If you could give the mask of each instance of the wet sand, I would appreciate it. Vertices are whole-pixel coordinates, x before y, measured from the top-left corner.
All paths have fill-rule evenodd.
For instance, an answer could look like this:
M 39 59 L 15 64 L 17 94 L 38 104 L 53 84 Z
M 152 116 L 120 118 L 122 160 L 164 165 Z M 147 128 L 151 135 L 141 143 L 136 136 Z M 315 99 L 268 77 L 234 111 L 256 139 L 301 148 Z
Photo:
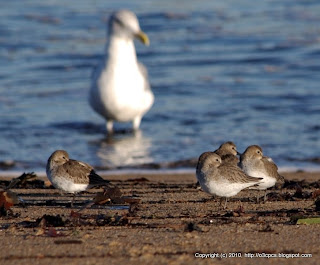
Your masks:
M 101 189 L 95 189 L 77 196 L 74 207 L 69 207 L 72 196 L 61 194 L 56 190 L 45 185 L 42 177 L 38 178 L 12 190 L 25 201 L 25 205 L 15 205 L 0 218 L 0 264 L 7 264 L 147 264 L 320 264 L 320 224 L 296 225 L 297 219 L 320 216 L 320 203 L 316 203 L 320 182 L 320 172 L 299 172 L 295 173 L 283 173 L 287 181 L 282 189 L 278 187 L 269 191 L 267 202 L 256 204 L 257 191 L 243 191 L 229 201 L 226 209 L 221 209 L 219 199 L 213 198 L 196 187 L 196 180 L 194 174 L 138 174 L 115 176 L 106 176 L 129 200 L 120 203 L 115 200 L 112 205 L 94 205 L 78 213 L 77 211 Z M 280 258 L 271 256 L 281 254 L 312 254 L 312 257 Z M 195 258 L 201 254 L 211 254 L 211 258 Z M 9 183 L 0 178 L 0 183 L 2 188 Z

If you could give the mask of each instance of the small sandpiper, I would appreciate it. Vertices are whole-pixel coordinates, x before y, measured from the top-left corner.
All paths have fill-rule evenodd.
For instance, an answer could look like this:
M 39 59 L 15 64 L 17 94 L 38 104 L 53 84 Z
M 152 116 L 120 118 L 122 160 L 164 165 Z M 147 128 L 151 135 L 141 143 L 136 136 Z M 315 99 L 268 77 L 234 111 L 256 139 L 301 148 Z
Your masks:
M 232 163 L 236 166 L 239 162 L 239 158 L 236 156 L 241 154 L 237 151 L 237 148 L 235 144 L 231 141 L 228 141 L 220 145 L 220 147 L 216 150 L 213 152 L 217 154 L 221 157 L 223 163 Z
M 213 152 L 206 152 L 201 154 L 199 158 L 196 170 L 196 175 L 202 189 L 207 193 L 221 197 L 226 197 L 226 202 L 223 208 L 226 208 L 227 198 L 233 196 L 237 194 L 242 190 L 249 187 L 254 186 L 259 184 L 260 180 L 256 178 L 248 176 L 238 167 L 235 165 L 227 163 L 222 163 L 221 157 Z
M 108 185 L 109 181 L 104 179 L 94 172 L 93 167 L 86 163 L 79 161 L 70 159 L 68 153 L 63 150 L 55 150 L 49 158 L 47 163 L 46 170 L 47 176 L 49 180 L 50 180 L 54 187 L 64 192 L 76 194 L 76 193 L 84 191 L 90 188 L 95 186 L 99 186 Z M 74 197 L 71 204 L 73 206 Z
M 257 178 L 262 178 L 263 180 L 256 186 L 251 189 L 265 190 L 264 201 L 266 200 L 267 189 L 273 186 L 278 182 L 283 182 L 284 178 L 279 175 L 277 166 L 270 157 L 263 156 L 263 152 L 261 147 L 257 145 L 250 145 L 240 157 L 240 166 L 247 175 Z M 257 199 L 258 202 L 258 196 Z
M 220 147 L 214 151 L 213 151 L 214 153 L 219 155 L 220 156 L 223 163 L 230 163 L 236 166 L 237 166 L 239 162 L 239 158 L 236 156 L 239 154 L 236 146 L 231 140 L 220 145 Z M 199 190 L 200 188 L 199 180 L 196 184 L 196 186 Z

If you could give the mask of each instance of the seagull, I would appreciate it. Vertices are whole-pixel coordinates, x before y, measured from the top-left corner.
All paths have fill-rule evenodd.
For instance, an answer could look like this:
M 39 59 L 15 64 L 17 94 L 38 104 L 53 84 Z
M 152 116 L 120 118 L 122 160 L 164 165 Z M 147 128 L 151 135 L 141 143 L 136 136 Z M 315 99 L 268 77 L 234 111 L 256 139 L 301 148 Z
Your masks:
M 92 108 L 106 120 L 106 128 L 108 133 L 113 134 L 113 121 L 124 122 L 128 122 L 132 121 L 134 132 L 139 129 L 142 117 L 151 107 L 154 101 L 154 96 L 149 84 L 147 70 L 143 64 L 138 62 L 134 43 L 134 39 L 137 39 L 147 46 L 149 45 L 149 38 L 140 28 L 137 16 L 132 12 L 128 10 L 121 10 L 112 14 L 109 20 L 108 29 L 108 35 L 106 47 L 106 53 L 101 64 L 94 70 L 92 78 L 92 83 L 89 95 L 89 102 Z

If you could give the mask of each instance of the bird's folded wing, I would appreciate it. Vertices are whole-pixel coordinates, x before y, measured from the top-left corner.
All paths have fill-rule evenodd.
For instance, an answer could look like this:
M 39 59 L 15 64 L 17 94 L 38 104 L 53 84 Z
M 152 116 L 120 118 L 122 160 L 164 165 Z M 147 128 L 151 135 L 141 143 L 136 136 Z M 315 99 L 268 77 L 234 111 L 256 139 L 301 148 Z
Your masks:
M 266 165 L 265 168 L 267 172 L 268 175 L 273 177 L 277 179 L 277 180 L 281 180 L 282 178 L 278 173 L 278 168 L 277 166 L 272 159 L 272 158 L 264 156 L 262 159 L 263 163 Z
M 227 180 L 234 183 L 247 183 L 254 182 L 258 183 L 263 178 L 257 178 L 246 175 L 241 169 L 236 166 L 229 165 L 225 164 L 222 164 L 219 168 L 221 175 Z
M 110 181 L 104 179 L 100 176 L 93 170 L 92 169 L 89 175 L 89 185 L 107 185 Z

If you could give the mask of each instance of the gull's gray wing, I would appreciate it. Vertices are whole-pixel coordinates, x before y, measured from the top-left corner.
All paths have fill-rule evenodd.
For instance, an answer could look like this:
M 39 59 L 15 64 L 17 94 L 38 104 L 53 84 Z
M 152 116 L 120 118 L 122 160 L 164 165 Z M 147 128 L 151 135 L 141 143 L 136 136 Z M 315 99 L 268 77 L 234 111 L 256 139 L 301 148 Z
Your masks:
M 146 91 L 151 90 L 149 81 L 148 76 L 148 72 L 146 67 L 142 63 L 138 61 L 138 63 L 137 61 L 140 72 L 144 78 L 145 82 L 145 89 Z

